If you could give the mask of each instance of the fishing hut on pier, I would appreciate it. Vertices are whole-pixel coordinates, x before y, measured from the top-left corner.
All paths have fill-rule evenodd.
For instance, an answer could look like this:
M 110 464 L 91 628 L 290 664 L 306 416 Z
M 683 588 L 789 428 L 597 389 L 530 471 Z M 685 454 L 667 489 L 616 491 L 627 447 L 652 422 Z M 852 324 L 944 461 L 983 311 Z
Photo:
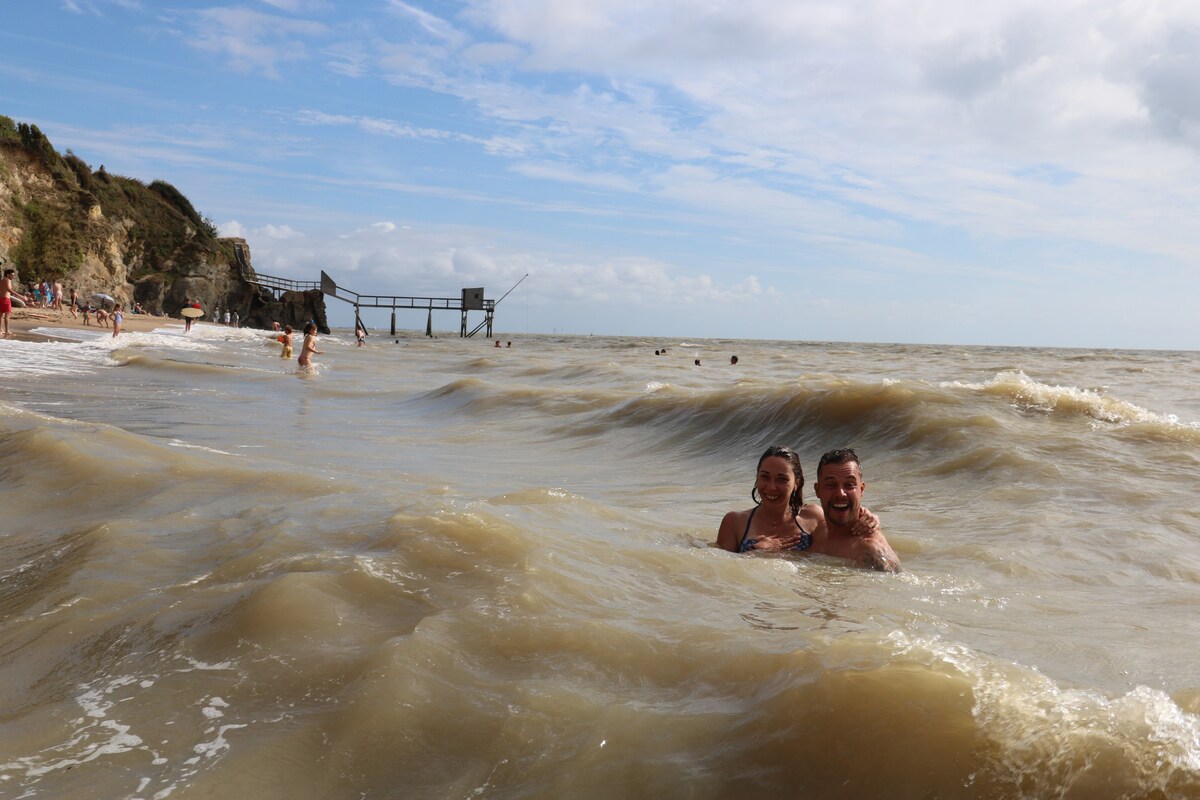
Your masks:
M 494 309 L 497 301 L 484 299 L 484 288 L 464 288 L 458 298 L 379 295 L 365 295 L 339 286 L 327 273 L 321 270 L 320 290 L 326 295 L 354 305 L 356 324 L 360 322 L 360 308 L 391 308 L 391 335 L 395 336 L 397 311 L 404 309 L 427 310 L 426 335 L 432 335 L 432 311 L 457 311 L 460 315 L 460 337 L 468 338 L 485 328 L 485 337 L 490 338 L 493 334 Z M 469 329 L 468 315 L 469 311 L 482 311 L 485 318 L 473 328 Z

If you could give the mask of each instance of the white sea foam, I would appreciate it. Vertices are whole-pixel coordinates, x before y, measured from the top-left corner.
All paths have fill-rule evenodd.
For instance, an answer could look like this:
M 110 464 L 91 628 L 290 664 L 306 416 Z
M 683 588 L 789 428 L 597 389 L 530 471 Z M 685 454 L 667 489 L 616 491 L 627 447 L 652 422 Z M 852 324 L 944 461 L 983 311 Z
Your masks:
M 1197 423 L 1182 423 L 1175 414 L 1159 414 L 1125 400 L 1105 394 L 1098 390 L 1043 383 L 1018 370 L 1000 372 L 987 382 L 975 383 L 953 381 L 938 384 L 944 388 L 963 388 L 1008 398 L 1019 407 L 1030 410 L 1046 412 L 1065 412 L 1081 414 L 1102 422 L 1120 425 L 1135 423 L 1149 423 L 1190 428 L 1200 427 Z

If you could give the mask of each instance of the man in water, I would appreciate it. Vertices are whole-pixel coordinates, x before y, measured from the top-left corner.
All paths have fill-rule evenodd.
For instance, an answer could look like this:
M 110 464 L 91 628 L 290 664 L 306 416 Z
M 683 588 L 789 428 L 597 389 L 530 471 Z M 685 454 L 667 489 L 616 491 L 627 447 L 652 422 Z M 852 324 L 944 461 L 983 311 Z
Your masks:
M 851 529 L 858 518 L 865 489 L 859 458 L 851 448 L 828 451 L 820 458 L 814 490 L 824 510 L 824 520 L 814 532 L 811 551 L 848 559 L 880 571 L 901 572 L 899 559 L 878 528 L 864 536 L 855 536 Z

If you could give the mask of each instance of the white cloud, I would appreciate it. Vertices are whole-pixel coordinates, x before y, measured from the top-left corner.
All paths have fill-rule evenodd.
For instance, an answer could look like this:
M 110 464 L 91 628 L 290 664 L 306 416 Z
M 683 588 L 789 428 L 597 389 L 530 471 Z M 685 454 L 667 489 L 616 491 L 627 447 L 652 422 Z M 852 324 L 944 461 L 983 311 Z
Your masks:
M 757 276 L 746 276 L 731 285 L 709 275 L 693 275 L 661 261 L 642 257 L 613 257 L 584 261 L 550 252 L 537 252 L 502 242 L 487 231 L 382 222 L 328 236 L 290 230 L 285 237 L 273 226 L 250 231 L 236 221 L 220 225 L 222 235 L 239 236 L 250 240 L 253 264 L 259 272 L 308 281 L 323 268 L 341 285 L 357 293 L 411 296 L 452 296 L 464 286 L 485 286 L 490 298 L 497 298 L 527 272 L 531 277 L 523 289 L 534 306 L 552 307 L 565 297 L 647 309 L 660 308 L 665 304 L 681 306 L 736 302 L 775 293 L 763 288 Z
M 250 239 L 256 239 L 264 238 L 269 240 L 280 241 L 303 238 L 304 234 L 288 225 L 276 225 L 268 224 L 258 228 L 250 229 L 237 220 L 231 220 L 217 225 L 220 236 Z
M 223 7 L 197 10 L 186 15 L 191 24 L 191 34 L 186 38 L 189 45 L 199 50 L 224 57 L 231 68 L 239 72 L 249 73 L 258 72 L 272 79 L 280 78 L 279 66 L 283 63 L 309 58 L 309 48 L 305 40 L 324 34 L 328 29 L 321 23 L 278 16 L 236 7 Z

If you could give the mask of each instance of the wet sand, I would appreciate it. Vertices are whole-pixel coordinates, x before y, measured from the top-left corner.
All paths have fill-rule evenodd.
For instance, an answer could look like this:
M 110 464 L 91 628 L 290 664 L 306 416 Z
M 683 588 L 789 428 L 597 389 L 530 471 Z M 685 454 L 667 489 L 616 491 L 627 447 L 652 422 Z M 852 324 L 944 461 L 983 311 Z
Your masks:
M 54 338 L 32 332 L 39 328 L 51 327 L 98 331 L 107 330 L 111 333 L 111 325 L 98 324 L 93 314 L 90 320 L 90 325 L 84 325 L 82 315 L 74 318 L 69 311 L 56 311 L 48 309 L 24 308 L 14 308 L 10 320 L 10 326 L 14 339 L 29 341 L 45 341 Z M 183 318 L 125 313 L 121 332 L 149 332 L 162 327 L 172 325 L 182 326 L 184 322 Z M 195 324 L 211 325 L 215 324 L 204 321 Z

